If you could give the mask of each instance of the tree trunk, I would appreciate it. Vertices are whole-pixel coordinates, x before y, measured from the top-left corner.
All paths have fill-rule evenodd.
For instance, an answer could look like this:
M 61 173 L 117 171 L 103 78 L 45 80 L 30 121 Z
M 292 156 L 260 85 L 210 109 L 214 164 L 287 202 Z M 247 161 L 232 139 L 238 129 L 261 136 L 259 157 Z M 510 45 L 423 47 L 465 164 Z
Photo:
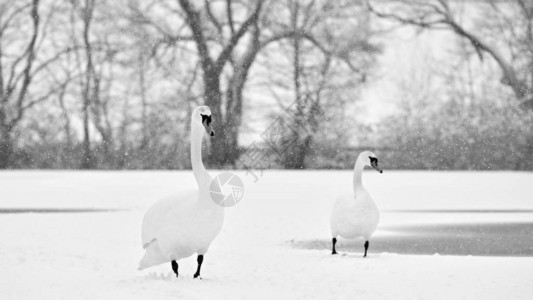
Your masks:
M 145 72 L 146 74 L 145 59 L 144 57 L 140 52 L 139 57 L 139 80 L 141 103 L 142 107 L 141 108 L 141 116 L 142 136 L 140 145 L 138 149 L 142 152 L 148 147 L 149 139 L 148 121 L 148 117 L 146 89 L 146 83 Z
M 187 21 L 196 45 L 203 73 L 204 91 L 204 103 L 209 106 L 213 115 L 213 124 L 215 131 L 215 135 L 211 140 L 211 150 L 208 155 L 208 163 L 210 167 L 216 167 L 220 168 L 229 164 L 233 164 L 238 156 L 238 127 L 240 124 L 240 107 L 234 107 L 239 110 L 239 114 L 232 110 L 223 112 L 223 105 L 220 87 L 220 77 L 226 62 L 231 61 L 233 52 L 239 41 L 248 32 L 249 28 L 256 25 L 262 5 L 262 1 L 258 1 L 252 14 L 247 17 L 237 30 L 233 27 L 231 1 L 227 2 L 227 10 L 230 21 L 231 32 L 231 36 L 216 59 L 212 58 L 209 53 L 208 44 L 203 30 L 203 26 L 200 12 L 196 10 L 192 4 L 186 0 L 179 0 L 179 4 L 184 11 L 187 17 Z M 216 27 L 220 26 L 216 19 L 210 14 L 208 1 L 206 1 L 206 9 L 212 22 Z M 226 100 L 231 101 L 234 99 L 227 99 Z
M 225 123 L 228 148 L 231 152 L 226 154 L 229 159 L 228 163 L 233 164 L 235 163 L 239 156 L 239 131 L 242 121 L 243 93 L 249 70 L 259 50 L 259 44 L 257 43 L 257 36 L 255 36 L 256 42 L 252 42 L 249 49 L 241 61 L 235 68 L 235 72 L 228 82 L 226 108 L 226 116 Z
M 36 60 L 36 47 L 40 31 L 39 0 L 33 0 L 30 13 L 33 25 L 32 27 L 33 31 L 27 47 L 24 51 L 21 51 L 22 55 L 18 57 L 11 67 L 11 74 L 7 82 L 7 86 L 4 86 L 4 74 L 0 74 L 0 165 L 0 169 L 5 169 L 11 167 L 11 157 L 14 151 L 13 130 L 22 119 L 26 110 L 32 104 L 24 104 L 27 99 L 27 95 L 34 76 L 33 67 Z M 14 117 L 10 118 L 8 116 L 10 101 L 15 93 L 13 93 L 18 87 L 20 89 L 12 108 L 16 112 Z M 25 60 L 25 64 L 20 74 L 16 74 L 17 64 Z M 0 73 L 3 73 L 2 62 L 5 56 L 2 52 L 2 47 L 0 44 Z M 9 21 L 0 28 L 0 36 L 2 36 L 4 31 L 9 23 Z M 19 78 L 23 81 L 19 85 Z M 18 79 L 15 79 L 13 84 L 12 79 L 18 77 Z
M 84 97 L 83 106 L 83 125 L 84 139 L 82 145 L 82 157 L 80 169 L 90 169 L 92 166 L 92 155 L 90 143 L 89 126 L 89 110 L 88 112 L 89 101 L 88 97 Z
M 306 137 L 302 142 L 302 130 L 305 128 L 303 122 L 303 109 L 301 83 L 301 73 L 300 58 L 301 50 L 300 46 L 301 42 L 299 36 L 292 36 L 292 44 L 293 56 L 292 58 L 294 99 L 295 106 L 294 121 L 292 122 L 293 130 L 291 136 L 283 138 L 289 139 L 287 144 L 291 144 L 285 153 L 282 154 L 282 162 L 285 169 L 301 169 L 305 168 L 305 157 L 309 143 L 309 137 Z M 298 30 L 298 20 L 299 6 L 298 2 L 295 2 L 293 7 L 291 7 L 291 24 L 293 32 Z
M 94 1 L 85 0 L 85 5 L 82 9 L 83 15 L 83 38 L 85 50 L 86 60 L 85 79 L 82 98 L 83 98 L 83 130 L 84 134 L 83 147 L 83 154 L 81 164 L 81 169 L 89 169 L 93 167 L 93 159 L 90 144 L 89 121 L 89 109 L 91 102 L 91 84 L 93 76 L 92 53 L 91 45 L 89 39 L 89 34 L 92 17 Z
M 533 128 L 530 128 L 528 133 L 525 134 L 527 134 L 526 139 L 525 156 L 521 164 L 522 165 L 522 169 L 527 170 L 533 170 Z
M 7 169 L 11 166 L 11 162 L 10 160 L 13 153 L 13 142 L 11 136 L 11 131 L 5 126 L 0 126 L 0 169 Z
M 205 86 L 204 90 L 205 100 L 205 104 L 210 107 L 212 113 L 213 123 L 213 127 L 215 132 L 215 136 L 211 138 L 211 147 L 207 159 L 210 167 L 220 168 L 228 164 L 232 164 L 235 156 L 231 147 L 231 134 L 228 133 L 228 123 L 231 123 L 231 117 L 224 116 L 221 109 L 222 97 L 220 89 L 220 85 L 219 76 L 211 74 L 204 74 L 204 80 Z
M 238 142 L 239 129 L 242 122 L 242 96 L 245 78 L 236 74 L 228 81 L 227 101 L 228 105 L 226 109 L 226 118 L 225 123 L 228 147 L 232 152 L 227 154 L 232 157 L 229 163 L 234 164 L 239 155 Z

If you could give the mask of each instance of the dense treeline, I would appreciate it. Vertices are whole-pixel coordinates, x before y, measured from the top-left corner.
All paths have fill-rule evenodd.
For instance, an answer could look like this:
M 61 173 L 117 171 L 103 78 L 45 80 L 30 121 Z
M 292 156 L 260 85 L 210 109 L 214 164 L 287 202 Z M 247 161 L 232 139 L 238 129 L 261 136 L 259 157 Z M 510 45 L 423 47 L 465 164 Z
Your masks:
M 504 4 L 489 1 L 478 9 L 482 16 L 483 40 L 468 30 L 481 24 L 463 25 L 454 18 L 456 11 L 445 1 L 406 1 L 395 5 L 361 1 L 240 1 L 222 0 L 200 1 L 174 0 L 163 1 L 33 0 L 0 0 L 0 168 L 163 169 L 190 169 L 188 134 L 190 111 L 199 104 L 210 105 L 218 133 L 205 149 L 205 159 L 210 168 L 351 168 L 356 150 L 373 147 L 388 168 L 429 169 L 533 169 L 532 73 L 533 55 L 533 5 L 519 0 Z M 428 67 L 424 75 L 406 74 L 394 114 L 374 124 L 364 124 L 357 115 L 360 93 L 365 85 L 379 79 L 377 59 L 382 52 L 391 26 L 414 26 L 429 30 L 438 23 L 458 36 L 455 60 L 432 68 L 452 71 L 435 72 Z M 484 68 L 468 73 L 464 66 L 493 66 L 488 73 Z M 242 135 L 255 135 L 254 144 L 240 142 Z

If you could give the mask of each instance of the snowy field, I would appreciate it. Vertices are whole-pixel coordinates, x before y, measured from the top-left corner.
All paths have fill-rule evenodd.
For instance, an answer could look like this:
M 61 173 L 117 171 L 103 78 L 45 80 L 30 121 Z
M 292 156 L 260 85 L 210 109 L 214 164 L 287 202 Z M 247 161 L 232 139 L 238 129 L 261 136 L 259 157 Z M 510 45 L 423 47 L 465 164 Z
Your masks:
M 201 281 L 192 277 L 196 267 L 195 257 L 180 261 L 180 278 L 174 277 L 168 264 L 137 272 L 137 264 L 143 253 L 140 243 L 141 222 L 144 211 L 157 199 L 195 185 L 191 171 L 102 172 L 32 171 L 0 172 L 0 299 L 372 299 L 533 299 L 533 172 L 409 172 L 385 170 L 383 174 L 366 170 L 363 181 L 382 211 L 381 222 L 370 245 L 368 258 L 362 258 L 363 243 L 339 239 L 338 248 L 341 255 L 331 257 L 328 219 L 332 203 L 337 195 L 351 190 L 351 171 L 266 171 L 257 183 L 243 172 L 236 172 L 245 182 L 244 199 L 235 207 L 226 209 L 226 223 L 205 258 Z

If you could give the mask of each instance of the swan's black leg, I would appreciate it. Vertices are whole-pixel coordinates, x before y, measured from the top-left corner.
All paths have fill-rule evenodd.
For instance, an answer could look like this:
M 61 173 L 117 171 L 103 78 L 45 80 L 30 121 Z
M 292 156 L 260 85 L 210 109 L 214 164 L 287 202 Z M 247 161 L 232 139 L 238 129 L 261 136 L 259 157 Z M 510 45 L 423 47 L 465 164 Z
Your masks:
M 178 276 L 178 265 L 176 261 L 174 259 L 171 263 L 172 269 L 176 275 L 177 278 Z
M 367 255 L 367 251 L 369 246 L 369 241 L 365 241 L 364 246 L 365 250 L 364 257 L 368 256 Z
M 194 278 L 196 278 L 200 276 L 201 264 L 202 266 L 203 260 L 203 255 L 198 255 L 197 259 L 198 265 L 196 273 L 194 274 Z
M 337 253 L 335 247 L 337 240 L 335 237 L 333 238 L 332 239 L 332 255 L 338 254 Z

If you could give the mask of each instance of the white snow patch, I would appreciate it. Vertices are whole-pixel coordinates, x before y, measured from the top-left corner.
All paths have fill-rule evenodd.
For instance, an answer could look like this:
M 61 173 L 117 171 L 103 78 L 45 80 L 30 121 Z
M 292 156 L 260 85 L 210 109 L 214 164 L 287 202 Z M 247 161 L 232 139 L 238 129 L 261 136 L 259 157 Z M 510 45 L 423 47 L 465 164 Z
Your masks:
M 373 252 L 371 243 L 368 259 L 361 258 L 361 248 L 332 257 L 328 250 L 298 249 L 290 246 L 290 242 L 310 239 L 329 240 L 328 216 L 336 195 L 349 191 L 351 186 L 351 171 L 312 171 L 308 172 L 266 171 L 256 184 L 242 172 L 236 172 L 245 182 L 245 196 L 239 205 L 226 210 L 226 221 L 222 231 L 207 253 L 202 270 L 202 280 L 192 280 L 197 260 L 193 257 L 180 261 L 180 279 L 173 276 L 169 265 L 163 265 L 140 272 L 135 269 L 143 253 L 140 240 L 141 221 L 144 212 L 155 200 L 191 186 L 195 182 L 191 172 L 82 172 L 14 171 L 0 173 L 0 208 L 120 208 L 119 212 L 0 214 L 0 299 L 273 299 L 420 299 L 529 299 L 533 293 L 533 257 L 488 257 L 433 255 L 403 255 Z M 363 181 L 381 209 L 532 209 L 533 173 L 491 172 L 391 172 L 386 170 L 383 174 L 366 172 Z M 410 224 L 441 222 L 486 222 L 491 221 L 522 222 L 531 220 L 531 213 L 517 214 L 411 214 L 383 213 L 381 225 Z

